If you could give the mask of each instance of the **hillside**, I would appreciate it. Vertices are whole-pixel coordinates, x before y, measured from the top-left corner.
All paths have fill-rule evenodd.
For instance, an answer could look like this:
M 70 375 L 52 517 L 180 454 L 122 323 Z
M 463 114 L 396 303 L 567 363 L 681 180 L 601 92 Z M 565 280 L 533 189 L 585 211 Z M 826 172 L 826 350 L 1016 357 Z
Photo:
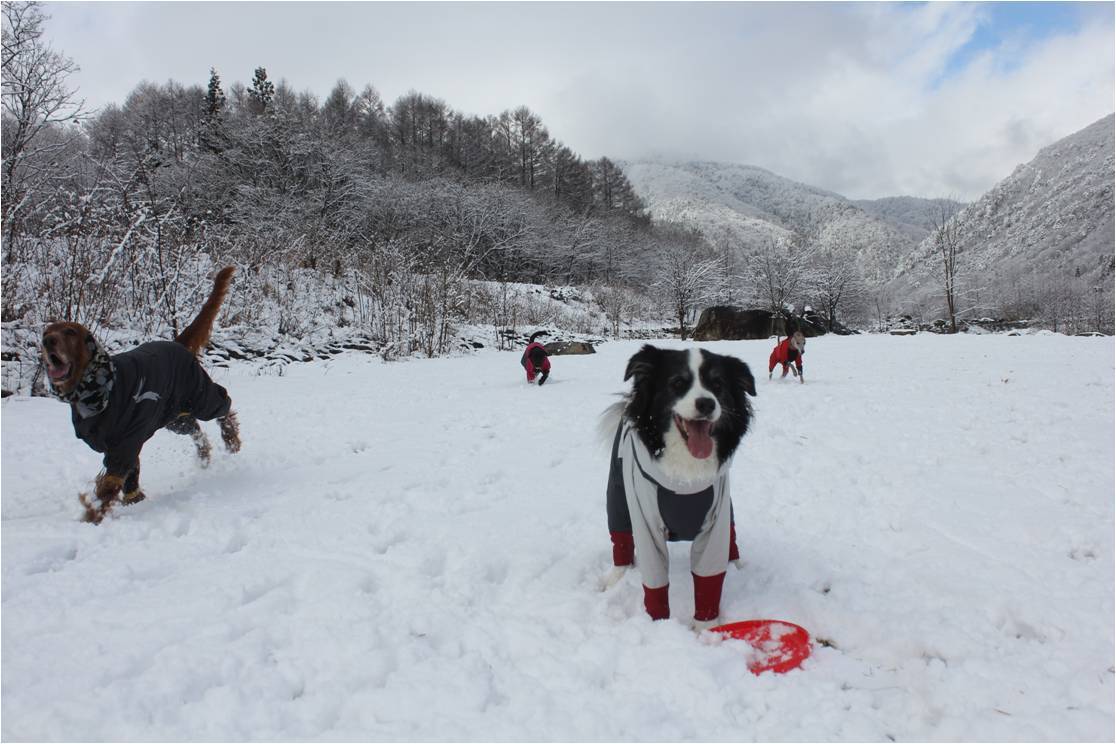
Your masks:
M 955 216 L 963 264 L 960 276 L 965 290 L 984 306 L 1009 303 L 1031 291 L 1037 301 L 1043 289 L 1074 279 L 1084 287 L 1112 286 L 1114 246 L 1114 116 L 1110 115 L 1040 150 L 1034 159 L 1017 167 L 1009 176 Z M 927 238 L 900 268 L 901 276 L 894 286 L 919 298 L 938 290 L 933 280 L 933 242 Z
M 945 206 L 947 214 L 952 215 L 964 207 L 964 203 L 948 199 L 930 199 L 907 196 L 898 196 L 869 200 L 854 200 L 852 203 L 874 217 L 890 224 L 906 235 L 920 241 L 926 237 L 934 227 L 930 215 L 941 206 Z
M 742 254 L 748 254 L 770 239 L 786 238 L 793 230 L 814 232 L 821 240 L 836 239 L 855 247 L 864 276 L 875 283 L 889 279 L 900 259 L 927 233 L 919 229 L 911 214 L 917 210 L 916 202 L 905 202 L 903 211 L 871 203 L 862 206 L 836 193 L 787 179 L 759 167 L 725 163 L 699 162 L 671 162 L 647 160 L 621 163 L 633 188 L 656 220 L 679 222 L 697 228 L 713 241 L 726 237 L 735 242 Z

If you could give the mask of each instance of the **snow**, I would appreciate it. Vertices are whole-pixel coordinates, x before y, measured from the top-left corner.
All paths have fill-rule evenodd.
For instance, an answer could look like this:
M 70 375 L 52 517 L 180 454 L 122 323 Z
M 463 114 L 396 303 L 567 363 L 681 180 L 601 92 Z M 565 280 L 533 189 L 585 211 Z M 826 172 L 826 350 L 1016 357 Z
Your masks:
M 285 368 L 270 376 L 242 361 L 214 373 L 230 389 L 241 418 L 244 449 L 234 457 L 221 451 L 215 424 L 205 425 L 218 450 L 209 470 L 197 467 L 189 439 L 161 431 L 144 449 L 143 482 L 149 498 L 98 527 L 78 523 L 77 492 L 88 488 L 100 458 L 72 435 L 67 409 L 55 400 L 10 397 L 2 403 L 2 738 L 82 740 L 1111 740 L 1113 736 L 1114 345 L 1111 338 L 916 335 L 812 338 L 805 361 L 807 385 L 762 374 L 773 341 L 707 343 L 704 347 L 741 356 L 759 376 L 755 423 L 734 464 L 731 482 L 744 569 L 729 568 L 721 619 L 773 618 L 803 625 L 821 642 L 801 669 L 782 675 L 748 673 L 742 643 L 711 643 L 689 630 L 692 596 L 685 543 L 672 546 L 672 620 L 655 623 L 644 616 L 636 573 L 601 592 L 610 559 L 604 509 L 607 451 L 593 435 L 598 415 L 621 390 L 624 364 L 639 342 L 604 343 L 595 355 L 557 358 L 547 386 L 526 386 L 515 351 L 393 363 L 357 353 Z

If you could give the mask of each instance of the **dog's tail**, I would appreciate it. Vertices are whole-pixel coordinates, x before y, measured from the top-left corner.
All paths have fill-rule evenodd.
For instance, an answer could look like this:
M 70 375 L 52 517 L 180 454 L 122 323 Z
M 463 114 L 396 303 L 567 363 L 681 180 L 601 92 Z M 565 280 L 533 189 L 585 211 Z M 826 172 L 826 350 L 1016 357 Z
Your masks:
M 595 438 L 599 447 L 604 448 L 610 447 L 629 401 L 626 395 L 623 399 L 612 404 L 603 411 L 597 423 Z
M 549 335 L 546 331 L 537 331 L 529 336 L 529 343 L 534 343 L 536 339 L 540 336 Z
M 196 355 L 208 344 L 214 322 L 224 299 L 235 269 L 232 265 L 220 270 L 215 278 L 213 290 L 197 316 L 174 340 L 184 346 Z

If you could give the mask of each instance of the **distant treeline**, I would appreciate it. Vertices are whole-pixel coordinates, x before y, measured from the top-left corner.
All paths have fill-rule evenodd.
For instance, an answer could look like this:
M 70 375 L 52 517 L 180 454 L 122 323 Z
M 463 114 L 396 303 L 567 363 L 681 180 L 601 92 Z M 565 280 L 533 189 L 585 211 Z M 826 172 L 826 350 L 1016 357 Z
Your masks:
M 74 63 L 51 50 L 42 37 L 43 10 L 35 3 L 5 4 L 3 155 L 4 319 L 68 318 L 88 323 L 177 327 L 188 321 L 215 265 L 240 265 L 238 320 L 251 322 L 296 288 L 279 286 L 283 272 L 310 269 L 350 284 L 373 327 L 386 315 L 396 319 L 383 330 L 405 351 L 444 352 L 465 279 L 647 288 L 666 253 L 705 250 L 699 235 L 653 224 L 622 171 L 607 158 L 586 161 L 552 136 L 538 116 L 524 107 L 485 117 L 464 115 L 438 99 L 412 91 L 386 106 L 372 85 L 357 91 L 341 80 L 324 100 L 273 81 L 261 66 L 248 84 L 224 86 L 217 71 L 211 69 L 207 86 L 141 82 L 123 103 L 86 115 L 66 81 Z

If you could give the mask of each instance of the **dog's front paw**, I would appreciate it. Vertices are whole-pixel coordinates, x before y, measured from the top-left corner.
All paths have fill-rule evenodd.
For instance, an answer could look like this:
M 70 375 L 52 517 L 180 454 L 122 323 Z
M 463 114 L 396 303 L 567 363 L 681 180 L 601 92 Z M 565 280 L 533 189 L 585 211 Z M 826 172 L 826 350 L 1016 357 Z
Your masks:
M 85 493 L 79 493 L 79 500 L 84 508 L 84 512 L 81 521 L 87 523 L 99 525 L 108 514 L 114 502 L 113 500 L 103 501 L 97 501 L 91 498 Z
M 692 619 L 690 625 L 691 629 L 698 633 L 709 630 L 721 624 L 719 616 L 709 620 L 702 620 Z
M 241 442 L 239 434 L 239 423 L 235 412 L 230 411 L 227 415 L 218 419 L 222 440 L 228 452 L 234 454 L 240 451 L 241 447 Z
M 137 489 L 131 492 L 125 493 L 121 500 L 121 503 L 126 506 L 132 505 L 143 501 L 146 497 L 142 490 Z
M 631 566 L 615 566 L 601 579 L 600 591 L 607 591 L 620 581 Z
M 740 558 L 733 560 L 729 562 L 738 570 L 744 570 L 745 566 L 744 562 Z

